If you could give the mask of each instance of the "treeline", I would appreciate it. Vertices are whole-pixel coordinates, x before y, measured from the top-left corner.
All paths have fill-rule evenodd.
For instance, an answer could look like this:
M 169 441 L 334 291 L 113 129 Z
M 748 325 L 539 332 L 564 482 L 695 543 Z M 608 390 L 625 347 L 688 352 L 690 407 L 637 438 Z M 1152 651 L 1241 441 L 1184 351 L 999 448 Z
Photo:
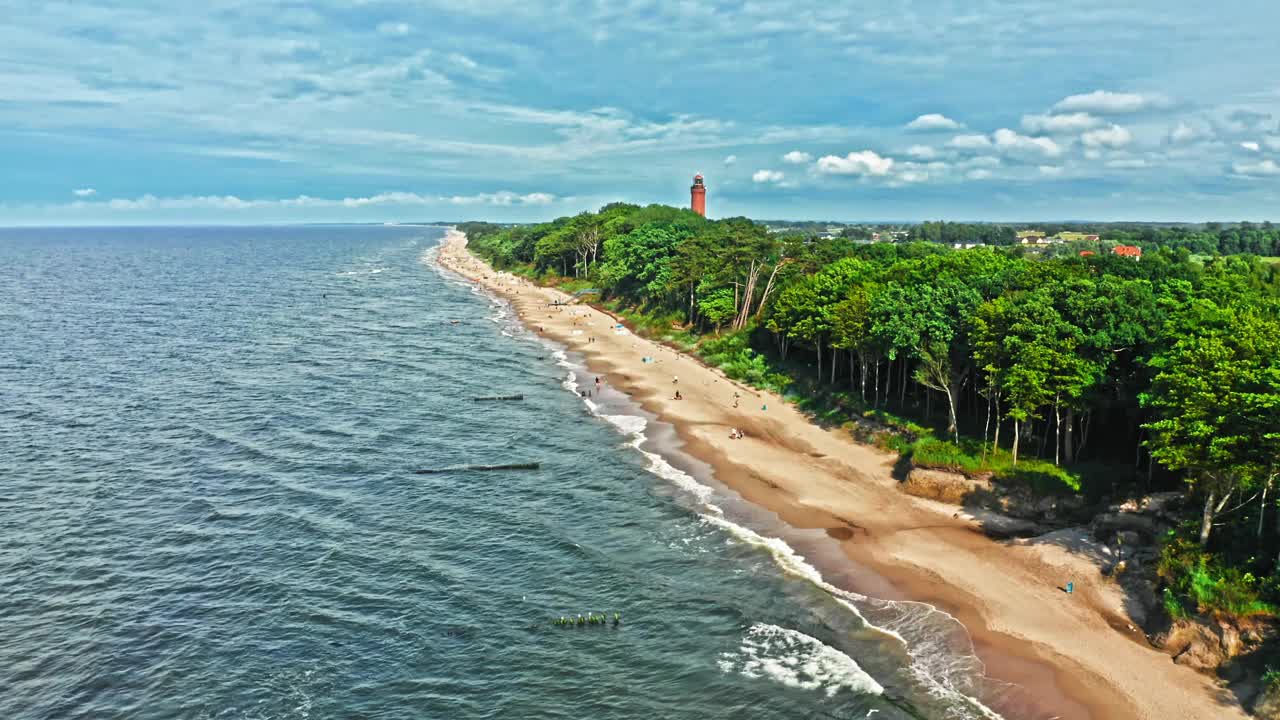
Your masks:
M 1101 239 L 1105 242 L 1136 245 L 1146 248 L 1160 247 L 1177 249 L 1184 248 L 1193 253 L 1207 255 L 1223 255 L 1246 254 L 1268 257 L 1280 256 L 1280 229 L 1267 222 L 1261 224 L 1243 223 L 1225 226 L 1217 223 L 1209 223 L 1203 226 L 1152 227 L 1148 226 L 1109 226 L 1100 230 Z
M 794 379 L 796 393 L 843 397 L 851 410 L 883 409 L 931 423 L 956 447 L 980 447 L 981 453 L 1066 466 L 1099 465 L 1130 470 L 1113 475 L 1151 488 L 1184 486 L 1199 508 L 1187 533 L 1202 554 L 1186 561 L 1236 579 L 1240 591 L 1280 601 L 1280 524 L 1277 520 L 1280 465 L 1280 286 L 1272 268 L 1249 256 L 1192 260 L 1187 252 L 1159 246 L 1138 261 L 1103 253 L 1087 257 L 1024 257 L 1016 247 L 952 251 L 934 242 L 864 244 L 845 238 L 778 237 L 745 217 L 710 221 L 681 208 L 611 204 L 598 211 L 523 228 L 465 225 L 473 249 L 499 267 L 547 277 L 575 278 L 601 290 L 607 299 L 679 325 L 721 347 L 732 338 L 755 359 Z M 942 239 L 957 228 L 997 226 L 938 223 L 927 226 Z
M 958 223 L 941 221 L 935 222 L 926 221 L 910 227 L 910 240 L 949 244 L 961 243 L 963 244 L 1012 245 L 1016 243 L 1016 232 L 1013 226 L 996 224 Z

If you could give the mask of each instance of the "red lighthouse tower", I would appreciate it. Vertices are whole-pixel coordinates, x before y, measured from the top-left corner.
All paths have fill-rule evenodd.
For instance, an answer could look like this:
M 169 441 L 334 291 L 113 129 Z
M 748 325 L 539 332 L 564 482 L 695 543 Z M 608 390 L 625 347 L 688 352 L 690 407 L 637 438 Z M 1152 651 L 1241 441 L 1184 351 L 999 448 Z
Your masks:
M 691 209 L 696 213 L 705 217 L 705 202 L 706 190 L 701 173 L 694 176 L 692 188 L 691 189 Z

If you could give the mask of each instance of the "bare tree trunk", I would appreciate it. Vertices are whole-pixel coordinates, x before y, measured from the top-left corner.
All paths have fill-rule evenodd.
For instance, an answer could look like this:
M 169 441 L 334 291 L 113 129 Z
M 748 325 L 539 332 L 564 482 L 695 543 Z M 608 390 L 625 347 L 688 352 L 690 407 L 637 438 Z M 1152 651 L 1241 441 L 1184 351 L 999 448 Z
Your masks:
M 868 373 L 866 359 L 860 352 L 858 356 L 860 378 L 861 396 L 862 401 L 865 405 L 866 397 L 866 388 Z
M 985 462 L 987 450 L 986 443 L 989 435 L 991 420 L 992 398 L 990 393 L 987 398 L 986 414 L 982 444 L 982 461 Z M 975 388 L 977 384 L 975 381 Z
M 837 349 L 832 347 L 831 352 L 832 357 L 831 359 L 830 382 L 834 387 L 835 383 L 837 366 Z
M 1074 413 L 1072 408 L 1068 407 L 1066 411 L 1065 424 L 1063 435 L 1063 461 L 1069 465 L 1074 462 L 1074 446 L 1073 441 L 1074 419 Z
M 998 391 L 995 396 L 995 412 L 996 422 L 993 441 L 992 451 L 993 455 L 997 453 L 999 448 L 999 444 L 1001 423 L 1001 417 Z
M 878 358 L 875 364 L 874 381 L 875 384 L 874 389 L 874 399 L 873 406 L 878 408 L 880 405 L 880 362 Z
M 1079 448 L 1077 448 L 1076 455 L 1078 458 L 1082 453 L 1087 445 L 1092 427 L 1092 419 L 1093 415 L 1092 411 L 1086 411 L 1081 422 L 1081 440 Z
M 956 401 L 954 396 L 954 392 L 949 385 L 946 393 L 949 405 L 949 420 L 950 426 L 949 431 L 952 433 L 955 444 L 959 445 L 958 432 L 958 424 L 956 406 Z
M 903 356 L 900 372 L 900 407 L 905 405 L 905 394 L 907 383 L 907 368 L 908 362 L 906 357 Z
M 767 282 L 755 315 L 757 321 L 765 310 L 767 301 L 771 293 L 775 286 L 774 284 L 776 276 L 779 270 L 790 261 L 784 258 L 779 261 L 774 267 Z
M 885 392 L 884 392 L 886 407 L 891 397 L 891 385 L 893 374 L 893 365 L 894 359 L 890 358 L 886 364 Z
M 1054 410 L 1054 416 L 1055 422 L 1054 431 L 1055 435 L 1054 450 L 1054 462 L 1055 466 L 1060 464 L 1061 444 L 1061 421 L 1059 405 L 1059 397 L 1055 395 Z
M 1203 547 L 1207 547 L 1209 541 L 1214 515 L 1214 505 L 1216 498 L 1215 491 L 1211 489 L 1207 494 L 1202 514 L 1202 520 L 1199 538 L 1199 544 Z
M 1016 468 L 1018 456 L 1020 432 L 1019 427 L 1019 420 L 1014 419 L 1012 454 L 1012 463 Z
M 1259 518 L 1256 537 L 1259 542 L 1261 542 L 1264 530 L 1264 525 L 1266 506 L 1266 498 L 1272 482 L 1272 478 L 1269 477 L 1262 491 L 1260 505 Z
M 817 351 L 817 380 L 819 385 L 822 377 L 822 347 L 821 336 L 815 339 Z
M 741 330 L 746 324 L 752 310 L 754 291 L 760 273 L 763 268 L 763 264 L 759 264 L 752 259 L 748 274 L 748 280 L 743 293 L 741 308 L 733 323 L 733 330 Z

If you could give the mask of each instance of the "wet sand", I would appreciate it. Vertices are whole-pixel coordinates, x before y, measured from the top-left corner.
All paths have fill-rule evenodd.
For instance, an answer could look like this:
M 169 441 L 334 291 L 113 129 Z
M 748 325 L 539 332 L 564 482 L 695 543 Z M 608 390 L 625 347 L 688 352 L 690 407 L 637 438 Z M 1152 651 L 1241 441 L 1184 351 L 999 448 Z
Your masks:
M 582 305 L 557 310 L 551 303 L 570 301 L 569 295 L 490 268 L 465 249 L 465 235 L 451 231 L 440 250 L 440 264 L 508 299 L 527 326 L 583 355 L 590 369 L 675 428 L 686 453 L 712 466 L 716 479 L 794 527 L 826 530 L 834 550 L 811 559 L 832 584 L 875 597 L 927 602 L 951 614 L 965 625 L 990 679 L 1016 687 L 982 699 L 1010 720 L 1167 720 L 1225 720 L 1248 717 L 1228 691 L 1148 645 L 1139 631 L 1129 631 L 1121 592 L 1089 557 L 1055 543 L 1004 543 L 988 539 L 956 508 L 901 494 L 891 473 L 894 457 L 852 440 L 845 432 L 820 428 L 778 396 L 737 384 L 701 362 L 626 331 L 615 331 L 616 320 L 601 310 Z M 1075 594 L 1067 595 L 1058 588 L 1069 579 L 1075 582 Z M 730 427 L 745 430 L 746 439 L 729 440 Z M 672 399 L 677 388 L 684 399 Z

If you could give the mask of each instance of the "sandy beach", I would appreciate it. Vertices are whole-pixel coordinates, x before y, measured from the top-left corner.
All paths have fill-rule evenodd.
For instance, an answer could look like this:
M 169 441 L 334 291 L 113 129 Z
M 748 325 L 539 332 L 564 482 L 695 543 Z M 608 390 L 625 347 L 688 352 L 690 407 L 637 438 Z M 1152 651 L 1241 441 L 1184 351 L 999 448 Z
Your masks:
M 795 527 L 825 529 L 845 567 L 820 566 L 831 583 L 871 596 L 931 603 L 958 618 L 967 628 L 990 678 L 1016 685 L 1019 691 L 984 699 L 1010 720 L 1062 718 L 1076 720 L 1225 720 L 1248 717 L 1231 694 L 1204 675 L 1173 663 L 1169 656 L 1149 646 L 1125 613 L 1123 593 L 1102 575 L 1097 561 L 1069 535 L 1030 541 L 996 542 L 978 532 L 973 520 L 953 507 L 901 494 L 891 473 L 894 457 L 851 440 L 845 432 L 820 428 L 780 397 L 737 384 L 712 367 L 628 332 L 614 333 L 615 318 L 583 304 L 558 313 L 551 304 L 572 299 L 559 290 L 538 287 L 521 278 L 495 271 L 465 249 L 465 235 L 451 230 L 439 253 L 440 264 L 508 299 L 527 326 L 583 355 L 590 369 L 675 428 L 686 452 L 712 465 L 717 479 Z M 730 427 L 745 430 L 745 439 L 730 440 Z M 1058 588 L 1071 579 L 1076 591 L 1069 596 Z M 672 399 L 677 388 L 684 399 Z

